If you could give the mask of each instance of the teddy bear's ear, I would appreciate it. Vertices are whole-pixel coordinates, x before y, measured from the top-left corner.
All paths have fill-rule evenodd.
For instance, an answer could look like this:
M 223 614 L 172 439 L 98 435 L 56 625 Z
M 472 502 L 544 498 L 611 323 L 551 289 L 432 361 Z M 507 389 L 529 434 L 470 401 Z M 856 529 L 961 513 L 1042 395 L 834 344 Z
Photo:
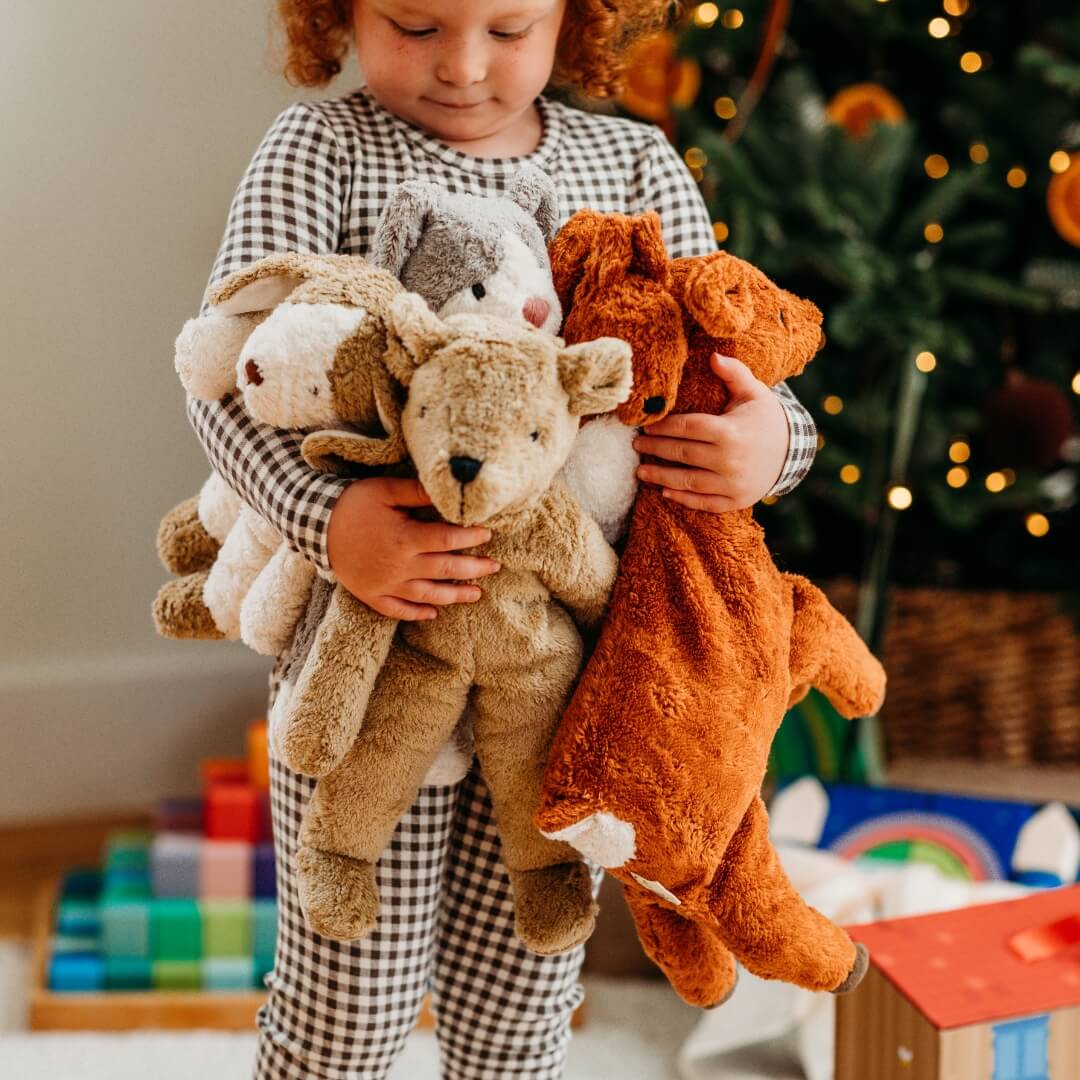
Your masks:
M 560 380 L 569 397 L 569 412 L 575 416 L 585 416 L 610 412 L 629 397 L 632 384 L 631 346 L 618 338 L 600 338 L 560 349 L 558 357 Z
M 433 184 L 410 180 L 402 183 L 395 188 L 385 206 L 373 236 L 369 258 L 372 264 L 398 277 L 414 251 L 424 231 L 427 216 L 437 204 L 441 197 L 440 189 Z
M 404 385 L 408 386 L 415 370 L 427 361 L 433 352 L 445 345 L 452 338 L 452 331 L 429 307 L 425 300 L 416 293 L 404 292 L 391 302 L 387 318 L 387 332 L 388 344 L 386 363 L 393 376 Z
M 533 165 L 525 164 L 516 173 L 507 192 L 508 197 L 535 219 L 544 237 L 545 243 L 550 243 L 555 236 L 558 220 L 557 195 L 553 181 L 545 172 Z
M 572 305 L 574 293 L 584 276 L 586 266 L 601 228 L 602 216 L 594 211 L 586 209 L 576 212 L 557 233 L 549 247 L 549 252 L 556 293 L 565 314 Z
M 631 234 L 632 257 L 631 268 L 658 282 L 666 288 L 670 287 L 671 278 L 670 261 L 663 240 L 659 215 L 654 210 L 633 218 Z
M 751 283 L 752 275 L 750 266 L 742 260 L 725 252 L 716 252 L 703 257 L 682 261 L 681 273 L 676 274 L 676 287 L 684 308 L 707 333 L 718 338 L 731 337 L 745 332 L 752 325 L 754 317 L 754 301 Z
M 287 253 L 267 257 L 240 271 L 233 273 L 208 291 L 206 298 L 212 312 L 219 315 L 234 315 L 271 310 L 277 306 L 311 275 L 320 257 L 295 253 Z

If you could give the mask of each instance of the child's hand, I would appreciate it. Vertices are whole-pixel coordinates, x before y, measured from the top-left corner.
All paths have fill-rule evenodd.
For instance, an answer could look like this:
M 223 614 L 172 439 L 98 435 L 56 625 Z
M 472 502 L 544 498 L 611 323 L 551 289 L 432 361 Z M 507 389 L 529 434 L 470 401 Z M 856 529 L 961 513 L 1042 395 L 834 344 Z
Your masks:
M 639 436 L 633 443 L 638 452 L 678 463 L 673 466 L 642 463 L 637 474 L 642 481 L 663 486 L 664 496 L 692 508 L 718 513 L 752 506 L 770 491 L 783 469 L 788 449 L 789 429 L 785 411 L 772 390 L 759 380 L 738 359 L 713 354 L 712 369 L 728 386 L 730 397 L 726 410 L 719 416 L 695 413 L 671 415 L 646 428 L 647 434 Z
M 362 602 L 387 617 L 409 621 L 436 618 L 437 605 L 477 601 L 483 592 L 474 584 L 449 583 L 446 579 L 472 579 L 496 573 L 500 565 L 492 559 L 454 554 L 455 550 L 479 545 L 491 538 L 487 528 L 467 528 L 440 522 L 420 522 L 410 517 L 406 509 L 432 505 L 418 479 L 369 478 L 353 482 L 337 500 L 328 525 L 327 544 L 331 567 L 343 586 Z

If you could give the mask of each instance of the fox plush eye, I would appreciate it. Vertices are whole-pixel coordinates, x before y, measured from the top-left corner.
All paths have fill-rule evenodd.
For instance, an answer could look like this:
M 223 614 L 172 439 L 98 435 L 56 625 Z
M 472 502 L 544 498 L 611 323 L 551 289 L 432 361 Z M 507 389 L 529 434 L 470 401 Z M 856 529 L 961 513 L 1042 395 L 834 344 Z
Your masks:
M 427 412 L 426 407 L 421 406 L 419 413 L 420 418 L 424 418 Z
M 311 391 L 312 396 L 319 396 L 319 386 L 315 385 L 311 387 Z
M 486 289 L 482 283 L 477 283 L 472 286 L 471 290 L 474 297 L 478 300 L 480 300 L 484 298 L 486 294 Z
M 784 311 L 780 309 L 779 314 L 779 320 L 782 325 L 786 326 L 786 319 Z
M 539 431 L 533 431 L 530 435 L 531 440 L 534 442 L 538 441 L 539 437 Z

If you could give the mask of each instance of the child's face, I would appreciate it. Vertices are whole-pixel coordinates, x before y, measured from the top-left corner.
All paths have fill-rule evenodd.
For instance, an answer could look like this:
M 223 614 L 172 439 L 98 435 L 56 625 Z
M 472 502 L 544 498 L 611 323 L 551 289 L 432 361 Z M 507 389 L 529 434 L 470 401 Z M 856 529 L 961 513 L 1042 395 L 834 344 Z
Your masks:
M 549 81 L 566 0 L 354 0 L 354 22 L 357 57 L 372 94 L 386 109 L 448 142 L 464 142 L 496 135 L 519 121 Z

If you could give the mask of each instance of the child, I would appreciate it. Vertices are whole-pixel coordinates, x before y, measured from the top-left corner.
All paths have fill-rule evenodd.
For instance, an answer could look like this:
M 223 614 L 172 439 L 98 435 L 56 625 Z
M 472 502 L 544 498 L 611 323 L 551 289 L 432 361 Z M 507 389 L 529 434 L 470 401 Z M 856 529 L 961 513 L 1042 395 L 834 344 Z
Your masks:
M 558 188 L 562 220 L 584 206 L 606 212 L 658 211 L 671 257 L 693 256 L 715 249 L 710 220 L 697 188 L 663 134 L 651 126 L 578 111 L 540 96 L 551 78 L 599 97 L 617 90 L 620 58 L 631 40 L 664 22 L 667 0 L 460 0 L 278 0 L 290 48 L 286 72 L 295 83 L 324 86 L 337 72 L 352 41 L 368 85 L 346 97 L 289 107 L 277 118 L 257 151 L 237 190 L 211 282 L 266 254 L 283 251 L 366 253 L 374 225 L 392 187 L 410 177 L 481 195 L 504 190 L 517 165 L 526 159 L 549 172 Z M 385 1077 L 401 1050 L 428 988 L 432 991 L 444 1078 L 560 1077 L 563 1072 L 583 950 L 549 958 L 529 954 L 514 939 L 512 908 L 485 784 L 474 768 L 460 783 L 423 787 L 377 868 L 383 911 L 377 928 L 362 941 L 342 945 L 307 932 L 298 906 L 292 864 L 299 823 L 314 782 L 272 762 L 271 784 L 279 894 L 278 943 L 268 1002 L 258 1015 L 257 1080 Z M 301 552 L 377 611 L 401 619 L 434 618 L 440 605 L 476 600 L 481 591 L 474 581 L 498 570 L 492 561 L 459 553 L 488 539 L 487 530 L 413 521 L 407 510 L 429 502 L 418 482 L 386 479 L 344 480 L 315 474 L 303 463 L 295 436 L 252 423 L 235 396 L 216 403 L 189 402 L 191 419 L 216 469 Z M 715 357 L 715 371 L 731 385 L 731 405 L 723 416 L 674 416 L 650 428 L 639 449 L 679 464 L 642 466 L 641 480 L 666 485 L 672 497 L 712 512 L 750 505 L 769 492 L 784 493 L 800 481 L 812 461 L 816 437 L 811 419 L 785 388 L 770 392 L 736 361 Z

